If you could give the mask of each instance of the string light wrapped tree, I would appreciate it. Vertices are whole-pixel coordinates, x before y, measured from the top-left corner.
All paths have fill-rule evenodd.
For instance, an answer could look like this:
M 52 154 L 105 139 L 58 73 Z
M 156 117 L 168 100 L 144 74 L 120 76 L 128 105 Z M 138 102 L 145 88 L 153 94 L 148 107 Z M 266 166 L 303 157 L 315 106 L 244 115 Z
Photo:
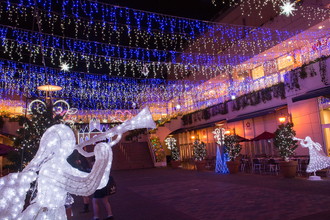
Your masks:
M 204 170 L 205 168 L 206 163 L 205 158 L 207 154 L 206 147 L 205 143 L 201 141 L 198 139 L 196 139 L 193 143 L 193 150 L 196 167 L 197 170 L 200 171 Z
M 294 124 L 289 122 L 289 123 L 284 124 L 280 124 L 278 128 L 275 132 L 274 143 L 275 148 L 278 150 L 280 156 L 285 161 L 281 161 L 280 166 L 280 170 L 283 176 L 288 178 L 292 178 L 295 177 L 297 168 L 297 161 L 294 161 L 290 160 L 290 155 L 291 157 L 294 153 L 295 149 L 298 147 L 297 140 L 294 139 L 296 133 L 293 129 Z
M 155 166 L 157 167 L 161 167 L 166 166 L 166 162 L 165 159 L 166 157 L 164 149 L 162 146 L 160 141 L 158 137 L 156 136 L 154 136 L 150 138 L 151 143 L 155 158 Z
M 226 135 L 224 139 L 224 146 L 225 144 L 224 152 L 228 154 L 229 160 L 228 162 L 227 160 L 227 166 L 229 170 L 230 173 L 233 174 L 238 173 L 239 169 L 240 162 L 236 160 L 237 156 L 239 155 L 242 148 L 240 144 L 239 143 L 239 137 L 235 134 L 233 135 Z
M 32 109 L 32 114 L 28 117 L 23 117 L 19 119 L 21 124 L 24 125 L 17 131 L 18 137 L 15 139 L 14 144 L 16 151 L 11 152 L 8 158 L 12 163 L 7 167 L 12 170 L 18 170 L 24 168 L 26 164 L 30 162 L 34 157 L 39 147 L 40 140 L 42 135 L 46 130 L 48 128 L 55 124 L 59 124 L 62 118 L 59 114 L 54 117 L 52 109 L 48 108 L 43 111 L 39 111 L 35 109 Z
M 167 146 L 167 147 L 171 152 L 171 164 L 172 168 L 177 168 L 179 167 L 181 163 L 180 158 L 180 152 L 178 147 L 176 143 L 177 142 L 175 138 L 171 137 L 169 137 L 165 139 L 165 143 Z

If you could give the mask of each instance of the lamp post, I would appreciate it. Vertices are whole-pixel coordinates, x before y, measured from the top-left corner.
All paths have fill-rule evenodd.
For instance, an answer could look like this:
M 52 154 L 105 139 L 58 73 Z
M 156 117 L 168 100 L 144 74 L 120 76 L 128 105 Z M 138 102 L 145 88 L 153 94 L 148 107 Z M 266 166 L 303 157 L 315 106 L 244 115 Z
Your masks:
M 281 115 L 278 119 L 281 124 L 282 122 L 282 124 L 286 122 L 286 117 L 282 116 Z

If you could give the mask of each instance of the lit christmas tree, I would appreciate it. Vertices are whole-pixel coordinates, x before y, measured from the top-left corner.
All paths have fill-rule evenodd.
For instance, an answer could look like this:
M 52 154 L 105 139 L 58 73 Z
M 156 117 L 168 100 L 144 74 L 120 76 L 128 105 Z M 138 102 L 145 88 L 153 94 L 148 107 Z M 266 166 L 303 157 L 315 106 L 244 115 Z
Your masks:
M 207 152 L 206 151 L 206 147 L 205 143 L 200 141 L 200 139 L 199 141 L 198 139 L 194 141 L 193 145 L 193 149 L 195 160 L 200 161 L 204 160 L 206 156 Z
M 234 161 L 235 159 L 239 154 L 241 150 L 242 149 L 240 144 L 239 143 L 239 139 L 237 135 L 225 135 L 224 142 L 225 147 L 224 152 L 227 153 L 230 161 Z
M 180 159 L 180 151 L 176 143 L 176 139 L 172 137 L 169 137 L 165 139 L 165 143 L 168 147 L 169 150 L 171 150 L 171 157 L 173 161 L 179 161 Z
M 280 155 L 285 161 L 289 161 L 289 157 L 293 154 L 295 149 L 298 147 L 297 142 L 294 138 L 296 134 L 296 133 L 293 129 L 293 123 L 288 123 L 286 124 L 281 124 L 275 132 L 274 142 L 274 146 L 278 149 Z
M 32 115 L 25 117 L 20 118 L 20 122 L 23 126 L 17 132 L 18 136 L 15 140 L 14 145 L 17 150 L 13 154 L 9 155 L 9 159 L 12 163 L 8 168 L 15 170 L 22 169 L 26 164 L 32 160 L 36 153 L 38 149 L 40 141 L 42 135 L 46 130 L 48 128 L 55 124 L 59 124 L 62 117 L 59 115 L 53 116 L 53 111 L 50 105 L 46 110 L 42 111 L 37 110 L 32 108 Z

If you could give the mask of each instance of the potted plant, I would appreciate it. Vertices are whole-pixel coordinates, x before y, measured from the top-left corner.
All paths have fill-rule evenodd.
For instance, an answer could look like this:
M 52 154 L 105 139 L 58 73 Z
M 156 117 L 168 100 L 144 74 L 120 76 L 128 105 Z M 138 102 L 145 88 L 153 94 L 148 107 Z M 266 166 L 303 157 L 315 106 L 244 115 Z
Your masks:
M 205 168 L 206 163 L 205 158 L 207 153 L 206 150 L 206 146 L 204 142 L 202 142 L 198 139 L 196 139 L 193 144 L 193 150 L 196 167 L 197 170 L 200 171 L 204 170 Z
M 240 144 L 239 143 L 239 138 L 236 134 L 234 135 L 226 135 L 224 139 L 224 146 L 225 144 L 224 152 L 228 154 L 229 161 L 226 161 L 229 172 L 232 174 L 238 173 L 239 169 L 240 162 L 236 160 L 236 158 L 239 154 L 242 148 Z
M 171 152 L 171 164 L 172 168 L 177 168 L 181 165 L 180 156 L 180 152 L 178 147 L 176 143 L 176 139 L 170 136 L 171 137 L 169 137 L 165 139 L 165 143 L 168 147 L 168 148 Z
M 297 165 L 297 161 L 290 161 L 290 156 L 293 155 L 294 151 L 298 146 L 297 141 L 293 139 L 295 137 L 296 133 L 293 129 L 293 123 L 288 123 L 279 125 L 278 129 L 275 131 L 274 144 L 275 147 L 278 151 L 280 156 L 284 160 L 280 162 L 280 170 L 283 176 L 288 178 L 292 178 L 296 176 Z

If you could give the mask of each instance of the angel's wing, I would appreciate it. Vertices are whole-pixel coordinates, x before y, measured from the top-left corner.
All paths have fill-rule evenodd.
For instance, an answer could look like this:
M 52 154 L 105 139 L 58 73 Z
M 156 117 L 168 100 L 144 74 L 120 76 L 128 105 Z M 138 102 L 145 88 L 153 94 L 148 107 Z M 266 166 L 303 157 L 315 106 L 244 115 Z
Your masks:
M 0 219 L 4 219 L 13 220 L 22 212 L 26 197 L 27 192 L 30 188 L 32 182 L 36 180 L 37 176 L 36 172 L 28 171 L 18 173 L 12 173 L 0 179 Z

